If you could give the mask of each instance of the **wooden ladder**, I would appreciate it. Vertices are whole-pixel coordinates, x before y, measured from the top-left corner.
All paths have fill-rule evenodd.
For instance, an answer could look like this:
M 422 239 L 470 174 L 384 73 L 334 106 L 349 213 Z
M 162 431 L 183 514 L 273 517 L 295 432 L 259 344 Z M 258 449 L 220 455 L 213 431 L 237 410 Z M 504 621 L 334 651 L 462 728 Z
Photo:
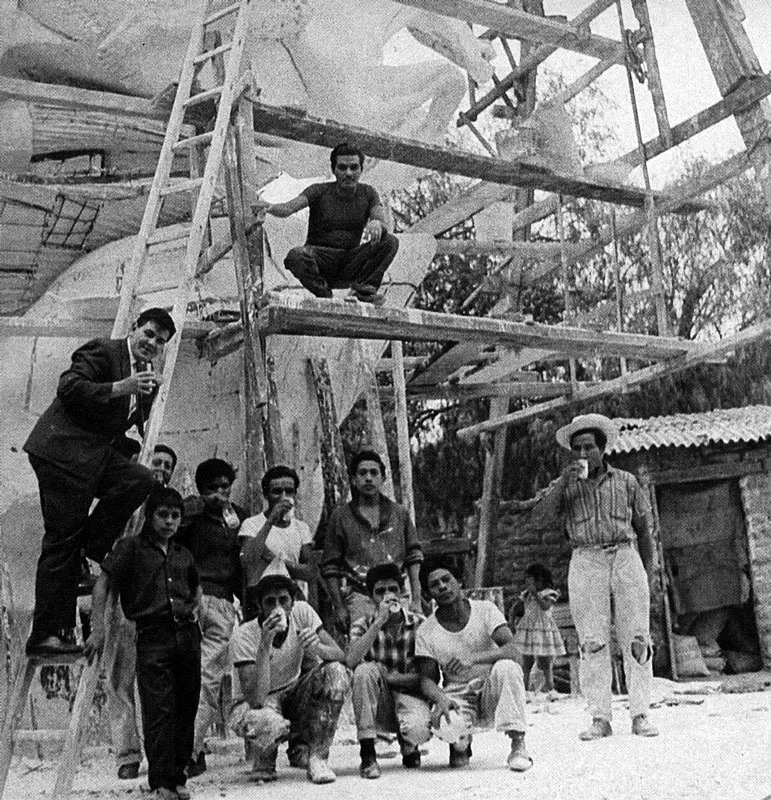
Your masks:
M 64 744 L 52 797 L 56 800 L 68 797 L 72 787 L 76 770 L 80 757 L 82 736 L 100 673 L 100 663 L 87 664 L 83 655 L 25 657 L 20 664 L 9 700 L 0 740 L 0 798 L 4 793 L 14 747 L 17 742 L 30 741 L 38 743 L 63 740 Z M 19 729 L 23 717 L 35 673 L 40 667 L 65 665 L 72 666 L 78 664 L 83 665 L 68 726 L 63 729 Z
M 223 163 L 233 250 L 245 336 L 244 359 L 248 391 L 254 411 L 261 415 L 267 404 L 261 342 L 256 332 L 256 300 L 262 292 L 262 229 L 250 241 L 245 223 L 249 184 L 256 172 L 251 107 L 251 72 L 243 67 L 251 0 L 241 0 L 228 4 L 215 0 L 201 0 L 199 16 L 193 27 L 159 159 L 139 232 L 122 282 L 119 305 L 111 337 L 126 338 L 135 315 L 140 284 L 151 247 L 185 239 L 185 258 L 171 313 L 178 332 L 165 347 L 161 384 L 144 435 L 140 463 L 149 464 L 162 424 L 171 381 L 177 360 L 182 331 L 198 267 L 209 258 L 204 249 L 216 184 Z M 116 651 L 115 638 L 108 638 L 102 658 L 88 665 L 83 655 L 22 658 L 6 711 L 0 743 L 0 799 L 4 793 L 15 742 L 65 740 L 52 797 L 58 800 L 69 797 L 80 758 L 83 732 L 101 670 L 111 668 Z M 19 728 L 37 668 L 62 664 L 83 666 L 67 730 L 23 730 Z M 192 221 L 189 226 L 158 227 L 164 198 L 182 192 L 190 192 Z M 203 103 L 216 104 L 216 116 L 212 130 L 191 136 L 184 136 L 186 110 Z M 186 180 L 171 180 L 171 169 L 176 154 L 187 153 L 191 177 Z M 194 83 L 203 67 L 211 63 L 218 85 L 193 94 Z M 262 433 L 252 444 L 262 450 Z M 247 450 L 247 462 L 255 456 Z

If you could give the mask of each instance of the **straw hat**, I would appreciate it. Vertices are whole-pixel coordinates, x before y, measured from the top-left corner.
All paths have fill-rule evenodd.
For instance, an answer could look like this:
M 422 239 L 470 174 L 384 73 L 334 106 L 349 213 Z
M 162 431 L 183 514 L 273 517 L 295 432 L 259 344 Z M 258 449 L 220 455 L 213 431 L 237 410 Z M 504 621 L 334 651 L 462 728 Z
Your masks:
M 577 416 L 568 424 L 557 430 L 556 439 L 559 445 L 567 450 L 571 449 L 570 443 L 573 436 L 578 433 L 589 430 L 601 430 L 607 439 L 605 450 L 610 451 L 617 440 L 619 433 L 617 425 L 609 418 L 600 414 L 592 413 Z

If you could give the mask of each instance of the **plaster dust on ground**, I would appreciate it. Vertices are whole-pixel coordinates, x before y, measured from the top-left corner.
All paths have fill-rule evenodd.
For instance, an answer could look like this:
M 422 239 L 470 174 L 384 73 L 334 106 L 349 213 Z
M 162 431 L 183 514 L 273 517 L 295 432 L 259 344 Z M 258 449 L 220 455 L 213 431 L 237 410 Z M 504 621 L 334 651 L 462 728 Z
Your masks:
M 248 782 L 241 740 L 212 740 L 212 754 L 208 757 L 209 771 L 188 783 L 194 800 L 245 799 L 296 800 L 301 798 L 355 800 L 375 792 L 393 798 L 460 800 L 520 797 L 535 800 L 759 800 L 771 796 L 771 773 L 767 767 L 771 743 L 771 692 L 681 694 L 683 687 L 657 678 L 652 718 L 661 731 L 660 738 L 644 739 L 632 736 L 624 698 L 614 698 L 614 734 L 610 739 L 581 743 L 576 736 L 587 720 L 583 699 L 566 697 L 548 704 L 529 703 L 527 741 L 535 766 L 525 774 L 511 773 L 504 767 L 508 740 L 490 731 L 474 737 L 471 767 L 453 771 L 447 767 L 447 745 L 435 739 L 426 746 L 422 769 L 408 772 L 401 767 L 396 745 L 378 744 L 382 778 L 366 782 L 358 776 L 358 747 L 355 743 L 355 728 L 347 721 L 341 724 L 329 759 L 339 778 L 335 783 L 323 786 L 308 784 L 303 772 L 288 768 L 283 746 L 278 761 L 279 781 L 265 786 Z M 112 757 L 104 751 L 85 760 L 76 777 L 73 798 L 121 798 L 141 800 L 147 790 L 145 767 L 136 781 L 117 781 Z M 25 757 L 14 759 L 6 796 L 28 800 L 50 798 L 54 780 L 54 761 L 42 762 Z

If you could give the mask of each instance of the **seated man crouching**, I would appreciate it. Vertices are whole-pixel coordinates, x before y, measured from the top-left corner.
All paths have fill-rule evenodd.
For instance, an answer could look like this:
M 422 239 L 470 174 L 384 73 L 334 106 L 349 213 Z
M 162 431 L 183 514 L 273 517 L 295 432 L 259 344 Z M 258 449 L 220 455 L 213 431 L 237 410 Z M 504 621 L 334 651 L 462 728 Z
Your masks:
M 442 738 L 442 722 L 465 730 L 450 747 L 450 767 L 463 767 L 468 765 L 471 752 L 471 733 L 473 729 L 490 728 L 506 733 L 511 740 L 511 748 L 507 761 L 508 769 L 525 772 L 533 763 L 525 746 L 525 693 L 522 669 L 514 660 L 516 653 L 512 634 L 501 611 L 491 601 L 464 599 L 459 581 L 451 571 L 443 567 L 434 567 L 427 571 L 427 589 L 437 605 L 436 611 L 417 629 L 415 651 L 422 675 L 421 692 L 433 703 L 432 724 Z M 442 690 L 438 686 L 440 670 L 443 677 Z M 453 710 L 462 717 L 454 721 Z
M 258 616 L 238 628 L 231 642 L 231 653 L 234 666 L 233 705 L 229 721 L 235 732 L 252 740 L 254 758 L 251 778 L 257 781 L 276 780 L 276 760 L 279 741 L 286 739 L 290 729 L 302 733 L 310 748 L 306 775 L 314 783 L 331 783 L 337 778 L 327 762 L 341 707 L 350 684 L 350 673 L 344 665 L 345 654 L 322 627 L 321 619 L 308 603 L 295 600 L 297 587 L 290 577 L 273 573 L 262 578 L 253 589 Z
M 379 778 L 380 771 L 375 752 L 375 740 L 378 730 L 397 731 L 404 767 L 419 768 L 421 759 L 419 746 L 430 739 L 430 709 L 420 690 L 421 679 L 415 656 L 415 635 L 424 617 L 403 608 L 400 601 L 404 588 L 404 578 L 398 566 L 392 562 L 373 566 L 366 575 L 366 583 L 370 596 L 376 605 L 376 611 L 352 623 L 347 658 L 348 667 L 355 668 L 353 680 L 353 702 L 361 754 L 360 775 L 368 779 Z

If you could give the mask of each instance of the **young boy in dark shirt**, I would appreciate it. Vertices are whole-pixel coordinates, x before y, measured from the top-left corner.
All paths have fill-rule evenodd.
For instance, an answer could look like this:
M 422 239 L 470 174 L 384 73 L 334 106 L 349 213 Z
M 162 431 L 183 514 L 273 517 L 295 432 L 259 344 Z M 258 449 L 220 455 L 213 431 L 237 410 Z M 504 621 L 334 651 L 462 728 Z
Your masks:
M 198 574 L 191 552 L 171 539 L 179 528 L 182 512 L 182 498 L 175 490 L 158 486 L 150 493 L 145 506 L 146 522 L 140 534 L 120 539 L 102 564 L 102 571 L 93 590 L 92 632 L 85 646 L 85 653 L 91 659 L 103 650 L 105 635 L 105 613 L 108 594 L 114 590 L 120 599 L 125 616 L 137 624 L 137 675 L 143 723 L 145 750 L 149 766 L 148 779 L 152 797 L 165 800 L 187 797 L 185 768 L 193 749 L 194 724 L 200 688 L 200 631 L 195 617 L 201 593 Z

